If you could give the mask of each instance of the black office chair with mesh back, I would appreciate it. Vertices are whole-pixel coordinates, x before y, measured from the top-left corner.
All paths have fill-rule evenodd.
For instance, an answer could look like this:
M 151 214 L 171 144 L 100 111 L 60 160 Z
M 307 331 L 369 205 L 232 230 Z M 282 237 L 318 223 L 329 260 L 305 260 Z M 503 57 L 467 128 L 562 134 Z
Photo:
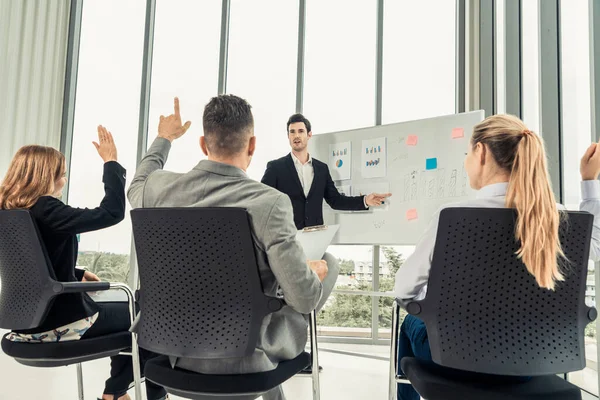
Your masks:
M 206 375 L 172 367 L 167 356 L 206 359 L 238 358 L 251 355 L 255 350 L 259 333 L 264 317 L 285 307 L 284 300 L 264 295 L 256 260 L 248 213 L 243 208 L 157 208 L 152 209 L 136 209 L 131 212 L 134 238 L 140 274 L 140 318 L 138 331 L 140 346 L 164 356 L 149 361 L 145 368 L 145 378 L 164 387 L 168 392 L 185 398 L 198 399 L 259 395 L 274 388 L 298 373 L 310 364 L 312 357 L 313 399 L 319 399 L 319 383 L 315 312 L 310 314 L 311 354 L 304 352 L 294 359 L 280 363 L 274 371 L 237 375 Z
M 42 323 L 55 297 L 67 293 L 78 293 L 119 289 L 127 293 L 131 312 L 134 308 L 133 294 L 126 285 L 120 283 L 98 282 L 57 282 L 54 273 L 35 223 L 28 210 L 0 210 L 0 328 L 14 330 L 33 329 Z M 127 354 L 133 357 L 136 398 L 141 398 L 141 384 L 138 351 L 135 337 L 128 332 L 124 332 L 86 340 L 49 343 L 32 343 L 14 342 L 7 339 L 8 334 L 3 337 L 1 345 L 4 352 L 21 364 L 36 367 L 55 367 L 76 364 L 77 368 L 78 395 L 80 400 L 84 399 L 82 370 L 81 363 L 88 361 L 120 354 Z M 131 347 L 131 353 L 123 353 Z
M 529 400 L 533 399 L 558 400 L 582 399 L 580 389 L 556 375 L 583 369 L 585 365 L 584 331 L 587 324 L 597 318 L 596 310 L 585 305 L 585 297 L 588 259 L 593 217 L 587 213 L 567 212 L 560 225 L 560 241 L 568 262 L 559 262 L 565 278 L 553 291 L 540 288 L 516 254 L 519 245 L 514 238 L 516 213 L 509 209 L 448 208 L 441 212 L 426 299 L 406 303 L 407 312 L 425 321 L 434 364 L 406 357 L 401 360 L 402 369 L 419 394 L 426 400 L 466 400 L 475 399 L 498 400 Z M 394 305 L 390 374 L 390 399 L 395 398 L 396 382 L 403 382 L 397 372 L 398 306 Z M 502 383 L 487 379 L 489 375 L 530 376 L 530 380 L 518 383 Z M 478 383 L 457 377 L 452 369 L 481 373 Z

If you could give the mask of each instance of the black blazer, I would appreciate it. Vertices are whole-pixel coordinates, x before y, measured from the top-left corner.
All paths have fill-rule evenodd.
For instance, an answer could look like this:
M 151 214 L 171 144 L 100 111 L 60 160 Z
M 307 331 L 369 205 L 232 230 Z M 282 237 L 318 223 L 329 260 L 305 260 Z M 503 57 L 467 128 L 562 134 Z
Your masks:
M 294 221 L 297 229 L 323 224 L 323 198 L 335 210 L 365 210 L 364 196 L 352 197 L 341 195 L 336 188 L 330 174 L 327 164 L 313 158 L 312 163 L 314 171 L 314 179 L 307 197 L 305 195 L 291 154 L 268 163 L 266 171 L 261 182 L 274 188 L 288 195 L 292 203 L 294 214 Z
M 104 164 L 104 170 L 103 179 L 105 191 L 105 195 L 99 207 L 92 209 L 74 208 L 66 205 L 61 201 L 51 196 L 42 196 L 30 210 L 39 229 L 41 237 L 53 267 L 55 279 L 62 282 L 72 282 L 81 281 L 83 277 L 83 270 L 75 269 L 78 252 L 77 234 L 97 230 L 115 225 L 124 219 L 125 207 L 125 169 L 116 162 L 109 162 Z M 32 333 L 49 331 L 95 314 L 99 309 L 93 300 L 85 293 L 75 293 L 57 296 L 41 326 L 30 330 L 17 331 L 21 333 Z

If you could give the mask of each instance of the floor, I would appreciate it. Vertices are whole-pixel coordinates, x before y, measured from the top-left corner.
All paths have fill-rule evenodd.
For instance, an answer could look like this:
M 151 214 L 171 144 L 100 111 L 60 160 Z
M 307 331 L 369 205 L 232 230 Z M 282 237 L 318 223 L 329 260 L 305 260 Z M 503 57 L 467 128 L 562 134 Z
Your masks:
M 386 358 L 388 355 L 386 346 L 354 345 L 323 343 L 320 347 L 320 362 L 324 369 L 321 375 L 321 399 L 326 400 L 360 400 L 387 399 L 387 382 L 388 364 L 385 360 L 369 358 L 360 355 L 365 354 L 378 358 Z M 2 373 L 2 388 L 0 392 L 0 400 L 30 400 L 34 399 L 55 400 L 75 400 L 77 396 L 74 366 L 48 369 L 36 369 L 20 365 L 0 352 L 0 369 Z M 95 399 L 102 392 L 104 379 L 108 370 L 108 360 L 99 360 L 85 363 L 83 368 L 86 400 Z M 288 400 L 304 400 L 311 399 L 311 378 L 306 376 L 299 376 L 290 380 L 283 386 Z M 584 400 L 598 399 L 595 397 L 584 393 Z M 171 399 L 181 399 L 172 396 Z

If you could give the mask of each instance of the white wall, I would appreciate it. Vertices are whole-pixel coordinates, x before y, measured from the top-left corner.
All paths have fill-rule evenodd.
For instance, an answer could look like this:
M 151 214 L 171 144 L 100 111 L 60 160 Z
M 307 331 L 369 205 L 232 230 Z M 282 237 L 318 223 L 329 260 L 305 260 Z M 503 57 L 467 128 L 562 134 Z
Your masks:
M 0 0 L 0 180 L 2 179 L 13 155 L 18 148 L 26 144 L 41 144 L 58 148 L 60 144 L 61 122 L 67 47 L 70 0 Z

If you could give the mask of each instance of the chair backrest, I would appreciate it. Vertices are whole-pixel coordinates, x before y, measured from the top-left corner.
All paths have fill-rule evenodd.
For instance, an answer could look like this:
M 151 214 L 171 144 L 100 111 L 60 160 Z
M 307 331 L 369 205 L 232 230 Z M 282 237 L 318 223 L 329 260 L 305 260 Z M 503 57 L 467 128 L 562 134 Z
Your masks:
M 27 210 L 0 210 L 0 280 L 1 284 L 0 297 L 0 328 L 15 330 L 35 328 L 42 323 L 54 298 L 53 285 L 55 281 L 52 276 L 53 272 L 33 218 Z
M 155 208 L 151 209 L 136 209 L 131 212 L 133 232 L 140 276 L 140 318 L 138 330 L 140 346 L 157 353 L 172 356 L 209 359 L 242 357 L 250 355 L 255 349 L 260 329 L 265 316 L 282 308 L 283 301 L 264 295 L 257 265 L 248 214 L 243 208 Z
M 433 360 L 440 365 L 469 371 L 505 375 L 535 376 L 575 371 L 585 367 L 584 327 L 596 317 L 596 310 L 585 305 L 585 298 L 588 260 L 593 216 L 587 213 L 565 212 L 560 227 L 560 242 L 569 262 L 559 261 L 566 280 L 557 283 L 555 291 L 540 288 L 523 263 L 515 254 L 518 249 L 515 233 L 516 212 L 511 209 L 448 208 L 441 212 L 426 299 L 409 305 L 409 313 L 422 308 L 418 316 L 426 322 Z

